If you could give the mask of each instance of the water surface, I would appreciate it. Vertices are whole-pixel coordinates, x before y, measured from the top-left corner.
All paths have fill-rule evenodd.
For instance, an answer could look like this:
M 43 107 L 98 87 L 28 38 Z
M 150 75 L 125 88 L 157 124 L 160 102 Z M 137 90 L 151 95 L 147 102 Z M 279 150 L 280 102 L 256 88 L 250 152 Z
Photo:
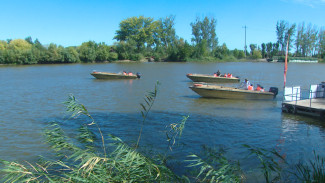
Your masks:
M 325 152 L 325 127 L 324 122 L 313 118 L 283 114 L 281 110 L 281 103 L 283 91 L 283 63 L 246 62 L 244 63 L 120 63 L 98 64 L 48 65 L 20 66 L 0 66 L 0 129 L 0 159 L 13 160 L 35 160 L 38 155 L 44 154 L 48 151 L 41 134 L 42 130 L 50 121 L 61 120 L 65 114 L 62 102 L 68 98 L 69 94 L 73 94 L 80 102 L 84 104 L 102 128 L 105 134 L 110 133 L 120 137 L 124 140 L 135 141 L 139 131 L 140 112 L 142 108 L 139 104 L 143 102 L 143 98 L 147 91 L 152 91 L 156 82 L 160 82 L 158 97 L 147 122 L 141 143 L 151 146 L 158 150 L 166 149 L 166 144 L 165 130 L 169 123 L 181 121 L 183 116 L 189 116 L 180 142 L 185 146 L 179 151 L 173 151 L 178 157 L 188 153 L 199 153 L 203 144 L 212 147 L 222 146 L 227 148 L 229 157 L 240 160 L 252 167 L 257 161 L 246 161 L 247 150 L 241 144 L 247 144 L 268 149 L 275 148 L 287 157 L 287 160 L 295 162 L 312 158 L 314 149 L 322 156 Z M 272 86 L 279 87 L 279 94 L 274 101 L 247 101 L 219 99 L 208 99 L 202 98 L 188 88 L 193 83 L 186 77 L 186 73 L 193 73 L 212 74 L 219 69 L 223 73 L 231 73 L 242 78 L 248 78 L 252 84 L 261 84 L 267 89 Z M 287 81 L 287 86 L 300 86 L 307 89 L 310 84 L 318 84 L 325 80 L 325 64 L 289 63 Z M 96 80 L 90 74 L 93 70 L 113 72 L 129 71 L 140 72 L 143 77 L 139 80 Z M 72 121 L 62 122 L 65 129 L 74 129 L 79 126 Z

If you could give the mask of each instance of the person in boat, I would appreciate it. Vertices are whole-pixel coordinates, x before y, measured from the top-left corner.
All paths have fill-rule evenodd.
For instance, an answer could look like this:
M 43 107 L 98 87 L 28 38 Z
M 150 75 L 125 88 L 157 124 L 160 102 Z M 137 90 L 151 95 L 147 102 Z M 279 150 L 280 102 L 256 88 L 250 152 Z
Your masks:
M 126 71 L 123 71 L 123 75 L 127 75 Z
M 261 87 L 261 90 L 259 91 L 264 92 L 264 87 Z
M 249 88 L 247 87 L 251 85 L 249 81 L 246 79 L 245 80 L 245 81 L 241 83 L 240 87 L 238 88 L 247 89 Z
M 129 77 L 130 76 L 133 76 L 133 73 L 132 72 L 128 72 Z
M 218 77 L 217 73 L 214 73 L 213 75 L 214 77 Z
M 228 78 L 232 78 L 232 74 L 228 73 L 227 76 Z
M 261 91 L 262 88 L 261 87 L 258 83 L 257 86 L 256 91 Z
M 219 77 L 221 74 L 219 69 L 216 73 L 217 76 Z
M 249 85 L 247 89 L 253 91 L 254 89 L 253 84 Z

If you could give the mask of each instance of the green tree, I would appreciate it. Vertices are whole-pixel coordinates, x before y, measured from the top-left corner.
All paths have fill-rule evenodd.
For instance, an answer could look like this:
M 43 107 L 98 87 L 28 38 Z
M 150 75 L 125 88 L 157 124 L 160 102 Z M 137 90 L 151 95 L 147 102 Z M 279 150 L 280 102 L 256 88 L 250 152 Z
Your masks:
M 232 51 L 234 57 L 238 59 L 241 59 L 245 57 L 245 52 L 242 50 L 234 49 L 233 52 Z
M 115 52 L 109 52 L 108 59 L 108 61 L 114 61 L 118 60 L 118 54 Z
M 98 47 L 96 51 L 96 61 L 107 61 L 109 56 L 110 46 L 109 48 L 106 44 L 105 46 L 105 43 L 100 43 L 99 42 Z
M 137 46 L 135 41 L 133 40 L 128 40 L 128 42 L 122 41 L 115 43 L 116 51 L 118 55 L 118 59 L 121 60 L 123 60 L 130 59 L 132 54 L 135 54 L 137 51 Z
M 4 50 L 7 49 L 8 45 L 6 41 L 4 41 L 0 40 L 0 50 Z
M 175 26 L 175 16 L 172 16 L 172 15 L 162 19 L 164 18 L 159 19 L 157 23 L 158 25 L 154 35 L 156 35 L 155 41 L 157 46 L 159 47 L 161 45 L 167 50 L 171 49 L 169 48 L 175 46 L 175 41 L 176 43 L 177 37 L 175 31 L 174 24 Z
M 279 47 L 279 43 L 273 43 L 273 47 L 271 55 L 274 56 L 278 54 Z
M 252 59 L 258 59 L 262 58 L 262 54 L 260 50 L 254 50 L 252 54 Z
M 28 50 L 32 48 L 32 45 L 26 41 L 22 39 L 14 39 L 16 40 L 11 40 L 8 47 L 9 49 L 18 50 Z
M 265 58 L 266 56 L 266 45 L 267 44 L 263 43 L 261 45 L 261 50 L 262 58 Z
M 83 62 L 94 62 L 96 59 L 96 54 L 97 44 L 93 41 L 90 41 L 86 42 L 82 43 L 82 44 L 78 49 L 80 60 Z
M 31 36 L 27 37 L 26 36 L 25 41 L 26 41 L 30 44 L 32 45 L 33 43 Z
M 287 22 L 283 20 L 279 21 L 278 20 L 276 27 L 277 39 L 278 39 L 277 43 L 279 44 L 280 51 L 280 55 L 285 55 L 286 50 L 286 46 L 289 35 L 290 35 L 289 45 L 288 49 L 290 50 L 292 46 L 292 43 L 294 39 L 295 30 L 296 26 L 296 24 L 291 24 L 291 25 Z
M 66 63 L 76 63 L 80 61 L 79 59 L 79 55 L 75 47 L 66 47 L 64 50 L 63 55 L 65 64 Z
M 61 46 L 58 47 L 56 44 L 52 43 L 51 42 L 47 50 L 45 55 L 45 59 L 41 62 L 44 63 L 59 63 L 64 61 L 63 54 L 63 47 Z
M 273 55 L 271 55 L 273 47 L 272 42 L 270 42 L 266 44 L 266 48 L 267 58 L 272 58 Z
M 284 38 L 286 26 L 287 23 L 283 20 L 279 21 L 278 21 L 276 25 L 277 42 L 279 44 L 281 51 L 281 52 L 279 53 L 284 54 L 285 46 L 286 42 L 285 44 L 285 38 Z
M 296 51 L 296 55 L 299 56 L 311 56 L 316 55 L 318 44 L 319 46 L 319 40 L 317 27 L 310 24 L 306 27 L 304 22 L 303 24 L 299 24 L 297 32 L 297 37 L 295 43 Z
M 250 44 L 249 46 L 251 50 L 251 55 L 253 55 L 253 53 L 255 50 L 257 46 L 255 45 L 257 44 Z
M 325 54 L 325 29 L 323 28 L 321 28 L 319 32 L 318 39 L 318 53 L 319 57 L 323 58 L 324 60 Z
M 144 16 L 141 16 L 137 17 L 132 17 L 122 21 L 119 25 L 119 30 L 116 31 L 116 36 L 113 38 L 119 41 L 124 41 L 128 42 L 130 40 L 135 40 L 138 51 L 146 45 L 148 46 L 152 46 L 154 42 L 154 32 L 157 28 L 158 24 L 154 22 L 153 18 L 143 17 Z
M 199 17 L 197 17 L 195 22 L 190 24 L 192 28 L 192 32 L 193 38 L 191 39 L 194 44 L 196 45 L 206 45 L 209 52 L 210 51 L 211 52 L 213 50 L 217 47 L 218 41 L 215 31 L 216 25 L 216 19 L 206 17 L 201 21 Z M 199 49 L 203 49 L 199 46 L 198 48 Z M 202 44 L 203 40 L 205 43 Z

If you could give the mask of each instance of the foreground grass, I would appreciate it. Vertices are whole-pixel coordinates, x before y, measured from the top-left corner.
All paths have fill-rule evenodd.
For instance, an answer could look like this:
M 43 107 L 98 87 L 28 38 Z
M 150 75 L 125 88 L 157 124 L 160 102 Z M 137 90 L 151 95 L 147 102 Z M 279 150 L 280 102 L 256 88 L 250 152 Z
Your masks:
M 130 145 L 124 142 L 118 137 L 108 134 L 109 138 L 105 138 L 99 126 L 89 113 L 84 105 L 80 104 L 72 95 L 65 103 L 67 112 L 69 112 L 72 118 L 77 118 L 84 115 L 87 118 L 78 130 L 78 135 L 74 138 L 69 137 L 63 129 L 56 122 L 49 124 L 44 133 L 45 138 L 48 145 L 55 154 L 55 156 L 50 158 L 41 157 L 38 162 L 34 163 L 26 162 L 21 163 L 2 160 L 0 162 L 2 166 L 0 170 L 4 175 L 2 182 L 246 182 L 245 173 L 241 170 L 239 161 L 227 160 L 224 149 L 216 149 L 205 147 L 202 154 L 189 154 L 186 158 L 186 166 L 181 168 L 189 170 L 183 175 L 178 175 L 168 164 L 168 154 L 174 147 L 177 143 L 183 132 L 188 116 L 183 118 L 180 122 L 170 124 L 169 128 L 166 132 L 166 141 L 168 148 L 167 152 L 161 155 L 148 155 L 141 151 L 141 137 L 142 131 L 151 108 L 154 104 L 158 93 L 158 82 L 154 90 L 146 95 L 142 104 L 142 119 L 139 134 L 136 143 Z M 285 160 L 275 151 L 271 151 L 246 145 L 244 145 L 248 150 L 250 158 L 257 158 L 261 165 L 259 169 L 260 173 L 264 178 L 265 182 L 325 182 L 325 159 L 315 154 L 315 160 L 309 162 L 309 164 L 299 164 L 294 166 L 294 170 L 289 172 L 284 172 L 283 166 L 286 166 Z M 288 180 L 286 174 L 290 174 L 293 178 Z

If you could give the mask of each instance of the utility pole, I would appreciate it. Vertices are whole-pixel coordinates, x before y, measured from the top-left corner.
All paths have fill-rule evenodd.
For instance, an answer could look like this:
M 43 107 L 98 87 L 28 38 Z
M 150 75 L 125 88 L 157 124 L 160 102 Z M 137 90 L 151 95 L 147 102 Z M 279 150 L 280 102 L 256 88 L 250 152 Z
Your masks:
M 246 25 L 242 28 L 245 28 L 245 47 L 244 45 L 245 53 L 245 59 L 246 57 L 247 50 L 246 39 L 246 27 L 247 29 Z

